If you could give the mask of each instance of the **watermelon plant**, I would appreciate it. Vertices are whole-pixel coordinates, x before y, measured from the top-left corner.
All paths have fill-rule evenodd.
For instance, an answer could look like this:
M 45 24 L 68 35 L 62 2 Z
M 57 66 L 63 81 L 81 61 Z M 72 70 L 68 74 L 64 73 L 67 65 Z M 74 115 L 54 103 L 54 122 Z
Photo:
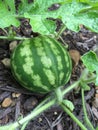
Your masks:
M 34 2 L 28 3 L 28 0 L 22 0 L 16 10 L 15 5 L 15 1 L 13 0 L 10 3 L 10 0 L 2 0 L 0 3 L 0 28 L 5 31 L 6 36 L 0 36 L 1 39 L 14 39 L 21 40 L 20 44 L 16 47 L 11 56 L 11 70 L 13 75 L 20 84 L 24 87 L 34 92 L 44 94 L 48 94 L 47 98 L 43 101 L 29 114 L 25 117 L 11 124 L 0 127 L 0 130 L 14 130 L 21 125 L 21 130 L 24 130 L 29 121 L 37 116 L 42 112 L 46 110 L 53 105 L 58 103 L 67 114 L 79 125 L 82 130 L 88 130 L 88 128 L 91 130 L 95 130 L 94 126 L 91 123 L 88 118 L 85 106 L 84 91 L 89 89 L 88 83 L 92 82 L 98 85 L 98 58 L 94 52 L 87 53 L 81 58 L 86 68 L 81 75 L 78 81 L 66 88 L 62 87 L 69 81 L 71 75 L 72 67 L 71 59 L 66 48 L 58 41 L 62 33 L 66 28 L 76 32 L 80 31 L 80 25 L 83 25 L 92 31 L 98 33 L 98 2 L 91 0 L 48 0 L 50 1 L 44 0 L 35 0 Z M 81 86 L 81 91 L 83 107 L 84 114 L 85 116 L 86 126 L 76 118 L 72 112 L 74 108 L 73 103 L 68 100 L 64 100 L 64 95 L 69 92 L 77 86 Z M 27 37 L 20 37 L 12 31 L 13 26 L 18 27 L 20 24 L 19 18 L 26 18 L 30 20 L 30 24 L 34 32 L 40 33 L 37 37 L 25 38 Z M 62 26 L 58 33 L 56 30 L 56 19 L 60 19 L 62 22 Z M 55 10 L 51 10 L 50 8 L 53 4 L 57 4 L 58 8 Z M 91 60 L 92 62 L 92 66 L 90 66 Z M 96 74 L 92 73 L 96 70 Z

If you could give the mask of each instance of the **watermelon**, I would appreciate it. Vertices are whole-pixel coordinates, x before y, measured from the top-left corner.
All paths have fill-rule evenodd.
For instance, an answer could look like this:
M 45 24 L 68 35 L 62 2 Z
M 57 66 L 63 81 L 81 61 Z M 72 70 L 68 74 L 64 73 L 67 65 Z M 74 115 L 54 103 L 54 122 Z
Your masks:
M 11 56 L 11 67 L 12 73 L 15 78 L 20 84 L 22 86 L 34 92 L 39 93 L 46 93 L 50 92 L 59 87 L 66 84 L 69 80 L 71 75 L 72 67 L 71 59 L 68 52 L 64 46 L 59 42 L 53 38 L 49 36 L 41 36 L 40 34 L 40 36 L 22 41 L 15 49 Z

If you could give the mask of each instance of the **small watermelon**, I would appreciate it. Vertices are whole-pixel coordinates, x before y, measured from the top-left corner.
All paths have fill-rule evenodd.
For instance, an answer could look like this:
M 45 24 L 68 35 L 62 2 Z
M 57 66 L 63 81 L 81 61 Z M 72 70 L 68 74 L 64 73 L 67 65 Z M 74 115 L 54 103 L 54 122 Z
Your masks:
M 40 34 L 40 36 L 26 40 L 22 41 L 15 49 L 11 56 L 11 67 L 12 73 L 18 82 L 24 87 L 34 92 L 39 93 L 47 93 L 54 90 L 56 88 L 66 84 L 69 80 L 71 75 L 72 67 L 71 59 L 66 49 L 63 45 L 53 38 L 48 36 L 41 36 Z

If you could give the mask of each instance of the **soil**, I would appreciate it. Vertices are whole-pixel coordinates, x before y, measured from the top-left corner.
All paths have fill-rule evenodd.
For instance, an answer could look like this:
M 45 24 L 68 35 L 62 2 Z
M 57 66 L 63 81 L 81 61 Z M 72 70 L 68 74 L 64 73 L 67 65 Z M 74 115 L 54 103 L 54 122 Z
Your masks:
M 47 95 L 39 95 L 31 92 L 22 87 L 17 82 L 12 75 L 11 71 L 9 66 L 5 66 L 2 62 L 2 60 L 6 58 L 10 58 L 11 54 L 10 43 L 14 41 L 0 40 L 0 125 L 5 125 L 5 124 L 13 122 L 26 115 L 30 113 L 30 111 L 34 109 L 45 97 Z M 90 50 L 94 50 L 96 48 L 98 39 L 98 34 L 91 32 L 85 28 L 81 25 L 81 30 L 77 33 L 71 31 L 66 29 L 62 34 L 63 44 L 67 43 L 68 47 L 68 51 L 74 50 L 73 54 L 72 52 L 74 58 L 72 58 L 73 64 L 73 69 L 71 78 L 69 82 L 65 87 L 71 84 L 75 81 L 77 81 L 80 76 L 82 72 L 84 67 L 80 59 L 80 56 Z M 29 123 L 26 128 L 26 130 L 77 130 L 81 130 L 75 122 L 65 113 L 63 111 L 59 106 L 53 106 L 53 107 L 43 113 L 33 120 L 29 122 Z M 88 115 L 91 122 L 95 128 L 98 126 L 98 88 L 97 86 L 95 90 L 95 85 L 93 84 L 89 84 L 90 88 L 90 91 L 86 91 L 85 94 L 85 98 Z M 73 113 L 79 120 L 85 124 L 84 117 L 84 115 L 82 107 L 81 94 L 79 89 L 77 88 L 66 95 L 66 99 L 68 99 L 73 102 L 75 108 Z M 29 37 L 33 34 L 35 36 L 39 34 L 33 33 L 33 32 L 30 25 L 29 26 L 29 21 L 27 20 L 22 19 L 21 21 L 22 25 L 18 28 L 13 28 L 16 32 L 18 36 L 24 36 Z M 5 35 L 3 31 L 1 29 L 0 31 L 0 35 Z M 58 28 L 61 24 L 60 21 L 59 23 L 58 21 Z M 20 42 L 16 40 L 17 44 Z

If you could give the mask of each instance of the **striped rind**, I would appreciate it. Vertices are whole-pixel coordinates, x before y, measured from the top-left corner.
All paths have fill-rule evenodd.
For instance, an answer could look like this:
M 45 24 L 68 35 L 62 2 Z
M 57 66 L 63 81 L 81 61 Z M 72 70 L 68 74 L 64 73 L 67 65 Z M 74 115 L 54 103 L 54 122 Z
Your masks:
M 51 91 L 56 88 L 65 84 L 69 81 L 71 73 L 72 67 L 71 59 L 67 51 L 63 45 L 57 41 L 52 38 L 48 36 L 38 36 L 38 37 L 23 41 L 19 44 L 13 53 L 11 57 L 11 66 L 12 72 L 17 81 L 19 81 L 20 84 L 28 89 L 38 93 L 46 93 Z

